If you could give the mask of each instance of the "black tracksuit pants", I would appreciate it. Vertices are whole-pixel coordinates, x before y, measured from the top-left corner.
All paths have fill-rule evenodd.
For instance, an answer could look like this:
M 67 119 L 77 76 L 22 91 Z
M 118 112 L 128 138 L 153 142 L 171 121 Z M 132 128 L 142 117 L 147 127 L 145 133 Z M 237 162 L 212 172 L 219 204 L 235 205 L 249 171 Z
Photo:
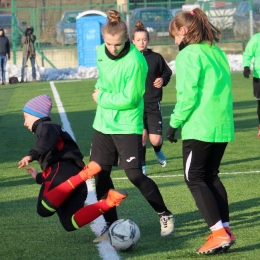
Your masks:
M 218 175 L 220 163 L 227 145 L 227 143 L 216 143 L 204 142 L 196 140 L 183 140 L 183 158 L 185 182 L 190 190 L 193 197 L 199 210 L 209 227 L 215 225 L 220 219 L 223 222 L 229 222 L 229 211 L 227 193 L 225 188 Z

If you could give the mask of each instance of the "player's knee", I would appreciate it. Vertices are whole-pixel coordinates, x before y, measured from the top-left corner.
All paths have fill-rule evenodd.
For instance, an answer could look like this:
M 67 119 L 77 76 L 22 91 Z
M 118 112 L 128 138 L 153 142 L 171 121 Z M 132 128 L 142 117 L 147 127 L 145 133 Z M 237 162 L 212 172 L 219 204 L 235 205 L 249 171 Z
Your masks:
M 144 182 L 145 178 L 148 178 L 143 174 L 141 169 L 126 169 L 125 171 L 128 178 L 131 182 L 132 183 L 136 186 L 138 187 L 138 186 Z
M 70 232 L 77 230 L 71 225 L 62 225 L 65 230 L 65 231 Z
M 68 232 L 74 231 L 78 228 L 75 228 L 72 222 L 71 218 L 67 218 L 61 219 L 60 217 L 60 222 L 64 229 Z
M 47 217 L 51 216 L 56 212 L 52 212 L 48 210 L 44 207 L 41 205 L 40 204 L 37 208 L 37 213 L 42 217 Z

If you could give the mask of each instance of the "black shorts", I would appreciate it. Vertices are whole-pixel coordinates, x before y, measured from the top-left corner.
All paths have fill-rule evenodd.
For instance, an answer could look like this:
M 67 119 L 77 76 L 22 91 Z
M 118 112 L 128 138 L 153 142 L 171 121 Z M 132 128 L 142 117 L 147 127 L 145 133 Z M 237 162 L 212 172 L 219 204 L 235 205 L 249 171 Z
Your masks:
M 260 79 L 258 78 L 253 77 L 253 94 L 256 99 L 260 100 Z
M 144 124 L 144 128 L 147 130 L 148 134 L 153 134 L 162 135 L 162 114 L 161 109 L 160 102 L 145 102 L 144 105 L 144 114 L 143 118 Z
M 93 136 L 90 154 L 90 161 L 94 161 L 101 165 L 110 165 L 115 166 L 119 165 L 120 168 L 125 169 L 132 169 L 137 168 L 141 169 L 142 161 L 142 135 L 134 134 L 104 134 L 95 130 Z M 119 164 L 117 163 L 119 158 Z
M 227 146 L 226 142 L 221 143 L 205 142 L 192 139 L 187 140 L 183 140 L 183 145 L 182 149 L 183 155 L 183 161 L 185 177 L 185 182 L 196 181 L 211 181 L 215 179 L 219 171 L 220 164 L 225 150 Z

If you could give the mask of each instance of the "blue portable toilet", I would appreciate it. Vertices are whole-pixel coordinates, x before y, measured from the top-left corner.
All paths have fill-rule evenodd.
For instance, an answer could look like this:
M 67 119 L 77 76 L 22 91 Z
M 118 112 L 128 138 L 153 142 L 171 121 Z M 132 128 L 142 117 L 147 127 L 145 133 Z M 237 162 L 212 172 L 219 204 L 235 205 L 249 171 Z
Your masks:
M 91 67 L 97 67 L 96 59 L 96 55 L 97 47 L 103 43 L 103 39 L 101 33 L 101 29 L 103 24 L 107 23 L 107 16 L 104 12 L 96 10 L 90 10 L 81 13 L 77 16 L 76 21 L 77 41 L 78 61 L 78 66 Z

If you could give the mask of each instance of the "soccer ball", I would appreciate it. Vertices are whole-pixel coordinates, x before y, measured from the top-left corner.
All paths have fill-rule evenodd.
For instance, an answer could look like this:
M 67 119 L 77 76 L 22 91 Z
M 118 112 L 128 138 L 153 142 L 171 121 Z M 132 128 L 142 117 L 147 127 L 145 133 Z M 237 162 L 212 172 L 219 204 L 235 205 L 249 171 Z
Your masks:
M 140 238 L 140 231 L 137 225 L 132 221 L 128 219 L 120 219 L 116 221 L 109 227 L 109 238 L 112 246 L 118 251 L 129 251 L 133 249 L 136 245 L 138 242 Z

